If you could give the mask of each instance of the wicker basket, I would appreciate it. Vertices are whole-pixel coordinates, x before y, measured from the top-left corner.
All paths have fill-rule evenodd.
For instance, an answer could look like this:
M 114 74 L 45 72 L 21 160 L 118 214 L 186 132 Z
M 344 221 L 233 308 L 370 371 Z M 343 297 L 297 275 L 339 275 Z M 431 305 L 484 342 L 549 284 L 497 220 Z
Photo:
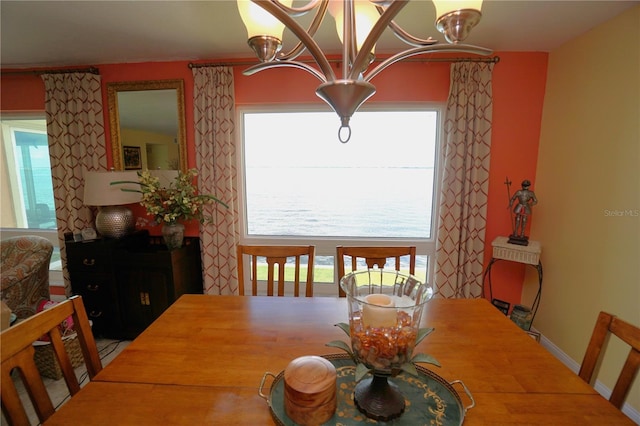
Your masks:
M 40 342 L 34 343 L 35 354 L 34 359 L 36 364 L 41 375 L 55 380 L 59 380 L 63 377 L 61 368 L 56 358 L 54 351 L 50 342 Z M 74 368 L 78 367 L 84 363 L 82 351 L 75 332 L 62 338 L 67 353 Z

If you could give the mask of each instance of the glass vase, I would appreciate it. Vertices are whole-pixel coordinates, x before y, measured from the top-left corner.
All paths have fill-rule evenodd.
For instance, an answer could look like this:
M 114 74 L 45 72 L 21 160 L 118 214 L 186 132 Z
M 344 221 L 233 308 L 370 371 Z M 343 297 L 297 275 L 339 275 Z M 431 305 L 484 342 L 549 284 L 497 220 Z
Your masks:
M 340 284 L 348 298 L 351 347 L 357 362 L 365 365 L 370 371 L 371 375 L 363 378 L 355 387 L 354 396 L 355 406 L 368 417 L 380 421 L 388 421 L 398 417 L 405 411 L 405 400 L 395 384 L 388 379 L 400 374 L 403 364 L 411 362 L 418 334 L 419 327 L 425 304 L 433 295 L 433 289 L 413 276 L 394 271 L 375 269 L 368 269 L 349 273 L 342 278 Z
M 182 247 L 184 235 L 184 225 L 181 223 L 176 222 L 170 223 L 163 224 L 162 229 L 162 234 L 165 244 L 169 250 L 177 249 Z

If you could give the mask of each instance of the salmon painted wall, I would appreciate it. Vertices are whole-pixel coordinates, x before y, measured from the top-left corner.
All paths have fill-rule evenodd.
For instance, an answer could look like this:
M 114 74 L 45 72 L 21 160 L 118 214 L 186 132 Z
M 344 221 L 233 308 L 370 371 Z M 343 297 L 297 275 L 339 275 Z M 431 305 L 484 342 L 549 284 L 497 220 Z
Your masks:
M 535 176 L 548 55 L 544 53 L 530 53 L 498 52 L 501 61 L 494 67 L 493 90 L 494 99 L 493 112 L 492 151 L 485 251 L 485 263 L 489 262 L 492 252 L 491 242 L 497 236 L 511 233 L 506 187 L 503 183 L 507 175 L 513 183 L 512 192 L 525 177 L 533 182 L 532 189 L 535 190 Z M 449 83 L 449 63 L 396 63 L 372 81 L 377 86 L 377 93 L 368 103 L 409 102 L 446 102 Z M 268 70 L 249 77 L 242 75 L 243 65 L 234 68 L 236 104 L 240 105 L 313 104 L 324 105 L 314 93 L 319 81 L 309 74 L 295 69 Z M 106 82 L 169 79 L 185 79 L 185 110 L 187 127 L 188 167 L 195 167 L 193 115 L 193 78 L 187 62 L 111 64 L 98 66 L 103 84 L 104 117 L 109 167 L 112 163 L 106 91 Z M 44 87 L 40 77 L 33 75 L 16 75 L 4 74 L 0 86 L 0 110 L 5 111 L 44 111 Z M 493 269 L 493 296 L 512 303 L 520 303 L 521 288 L 524 277 L 524 265 L 500 261 Z M 187 226 L 187 235 L 197 235 L 197 224 Z M 141 208 L 134 210 L 138 216 L 144 213 Z M 159 233 L 159 229 L 152 229 L 152 233 Z M 336 132 L 339 124 L 336 116 Z

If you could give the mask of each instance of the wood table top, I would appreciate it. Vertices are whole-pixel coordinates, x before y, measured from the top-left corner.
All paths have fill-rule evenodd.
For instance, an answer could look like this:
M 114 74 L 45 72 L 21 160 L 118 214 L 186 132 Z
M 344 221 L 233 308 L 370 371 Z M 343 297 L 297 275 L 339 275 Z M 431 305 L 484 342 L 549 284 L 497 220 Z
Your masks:
M 317 297 L 303 298 L 184 295 L 130 344 L 88 384 L 45 424 L 72 424 L 76 420 L 86 424 L 148 424 L 274 424 L 266 401 L 258 393 L 260 382 L 267 371 L 278 375 L 294 358 L 305 355 L 324 355 L 341 352 L 324 344 L 334 340 L 347 340 L 347 336 L 334 324 L 348 321 L 346 298 Z M 424 339 L 415 351 L 432 354 L 443 366 L 424 365 L 447 381 L 462 380 L 477 402 L 465 415 L 465 425 L 498 424 L 634 424 L 629 419 L 484 299 L 433 299 L 427 305 L 422 325 L 436 330 Z M 464 403 L 469 403 L 469 398 L 460 391 Z

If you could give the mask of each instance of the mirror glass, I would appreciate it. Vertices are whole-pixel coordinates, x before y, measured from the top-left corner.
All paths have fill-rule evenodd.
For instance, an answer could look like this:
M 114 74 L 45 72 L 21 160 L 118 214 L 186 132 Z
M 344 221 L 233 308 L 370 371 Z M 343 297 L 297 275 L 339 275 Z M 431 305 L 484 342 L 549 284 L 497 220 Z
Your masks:
M 178 170 L 185 171 L 187 165 L 184 108 L 184 80 L 159 80 L 157 81 L 117 82 L 107 84 L 107 90 L 113 157 L 113 166 L 115 170 Z

